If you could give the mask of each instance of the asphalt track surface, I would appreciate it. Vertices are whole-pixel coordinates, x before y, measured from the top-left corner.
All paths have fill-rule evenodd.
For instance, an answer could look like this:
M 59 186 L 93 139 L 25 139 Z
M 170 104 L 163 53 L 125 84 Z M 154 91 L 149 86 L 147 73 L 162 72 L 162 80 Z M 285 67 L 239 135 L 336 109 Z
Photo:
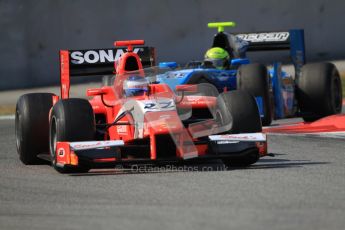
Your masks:
M 25 166 L 20 163 L 15 149 L 14 128 L 14 120 L 0 120 L 0 229 L 164 229 L 258 229 L 344 229 L 345 223 L 345 150 L 344 140 L 303 137 L 269 136 L 269 152 L 276 154 L 274 158 L 269 157 L 261 159 L 258 163 L 246 169 L 227 169 L 219 162 L 196 166 L 189 165 L 194 171 L 179 171 L 167 168 L 161 170 L 148 168 L 146 172 L 140 172 L 135 169 L 119 169 L 95 171 L 81 175 L 60 175 L 47 165 Z

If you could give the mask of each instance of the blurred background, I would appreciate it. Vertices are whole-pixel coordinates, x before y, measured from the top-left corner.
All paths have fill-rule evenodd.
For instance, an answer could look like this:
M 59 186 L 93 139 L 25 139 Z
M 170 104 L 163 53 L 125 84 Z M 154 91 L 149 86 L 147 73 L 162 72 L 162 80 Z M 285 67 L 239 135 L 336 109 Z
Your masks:
M 114 40 L 133 39 L 145 39 L 147 45 L 156 47 L 158 61 L 175 61 L 182 63 L 192 60 L 199 60 L 203 58 L 204 53 L 211 44 L 213 35 L 217 31 L 206 28 L 209 21 L 237 21 L 237 27 L 226 31 L 241 32 L 250 32 L 272 30 L 280 31 L 295 28 L 304 28 L 308 61 L 345 59 L 345 20 L 342 20 L 345 7 L 345 0 L 318 0 L 308 1 L 293 0 L 287 1 L 265 0 L 258 1 L 244 0 L 240 1 L 230 0 L 163 0 L 125 0 L 0 0 L 0 90 L 45 86 L 59 83 L 59 77 L 58 50 L 66 49 L 111 48 Z M 271 54 L 256 57 L 262 62 L 268 62 L 273 58 Z M 287 61 L 286 57 L 282 57 L 283 62 Z

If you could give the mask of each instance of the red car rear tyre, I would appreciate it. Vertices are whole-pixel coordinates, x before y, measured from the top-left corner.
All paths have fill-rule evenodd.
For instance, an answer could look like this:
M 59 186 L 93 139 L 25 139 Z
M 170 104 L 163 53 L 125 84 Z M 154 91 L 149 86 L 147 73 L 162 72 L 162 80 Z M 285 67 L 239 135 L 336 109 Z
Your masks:
M 53 102 L 53 94 L 47 93 L 32 93 L 23 95 L 18 99 L 16 107 L 15 120 L 15 129 L 16 143 L 17 151 L 20 157 L 20 159 L 25 165 L 40 164 L 44 162 L 36 156 L 41 153 L 49 153 L 49 147 L 48 143 L 49 137 L 49 112 L 52 106 Z

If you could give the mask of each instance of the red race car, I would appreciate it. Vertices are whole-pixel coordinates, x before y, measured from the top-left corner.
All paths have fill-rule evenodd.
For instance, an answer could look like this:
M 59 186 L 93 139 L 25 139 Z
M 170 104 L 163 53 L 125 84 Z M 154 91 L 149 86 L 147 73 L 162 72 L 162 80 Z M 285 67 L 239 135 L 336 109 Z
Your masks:
M 37 164 L 43 159 L 51 161 L 53 167 L 60 173 L 86 172 L 92 168 L 110 168 L 120 164 L 154 164 L 211 159 L 221 159 L 228 166 L 248 166 L 267 154 L 266 138 L 262 131 L 259 113 L 254 97 L 242 91 L 225 92 L 218 95 L 218 91 L 211 85 L 205 83 L 196 85 L 180 85 L 175 89 L 170 89 L 167 85 L 156 82 L 156 77 L 168 70 L 155 67 L 143 68 L 143 64 L 147 66 L 153 66 L 155 53 L 153 48 L 143 46 L 144 40 L 115 41 L 116 49 L 77 51 L 60 50 L 61 84 L 61 96 L 45 93 L 24 94 L 17 101 L 15 125 L 17 149 L 23 164 Z M 113 75 L 112 85 L 89 89 L 85 92 L 91 99 L 69 98 L 70 77 L 106 74 Z

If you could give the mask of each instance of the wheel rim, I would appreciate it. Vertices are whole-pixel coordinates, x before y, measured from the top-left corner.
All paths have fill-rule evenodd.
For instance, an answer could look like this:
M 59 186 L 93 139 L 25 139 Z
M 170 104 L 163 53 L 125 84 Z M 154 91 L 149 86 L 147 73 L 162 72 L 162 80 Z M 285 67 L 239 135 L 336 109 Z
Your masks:
M 332 90 L 333 98 L 332 102 L 333 104 L 333 108 L 334 108 L 336 113 L 339 113 L 341 111 L 342 103 L 342 96 L 340 82 L 339 77 L 334 77 L 332 86 L 333 84 Z
M 15 123 L 15 130 L 16 142 L 16 146 L 19 153 L 21 149 L 22 134 L 21 117 L 21 116 L 18 110 L 16 110 Z
M 53 164 L 55 164 L 56 158 L 56 149 L 57 135 L 56 131 L 57 129 L 57 125 L 55 117 L 52 117 L 50 130 L 49 141 L 50 153 L 52 160 Z
M 223 117 L 220 111 L 221 110 L 217 110 L 215 114 L 215 116 L 216 122 L 220 123 L 222 125 L 224 121 L 223 122 Z
M 223 117 L 222 113 L 218 108 L 215 113 L 215 118 L 216 124 L 217 122 L 220 126 L 219 125 L 220 131 L 221 132 L 227 132 L 231 130 L 233 125 L 233 121 L 232 120 L 228 123 L 230 124 L 225 124 L 226 122 Z

